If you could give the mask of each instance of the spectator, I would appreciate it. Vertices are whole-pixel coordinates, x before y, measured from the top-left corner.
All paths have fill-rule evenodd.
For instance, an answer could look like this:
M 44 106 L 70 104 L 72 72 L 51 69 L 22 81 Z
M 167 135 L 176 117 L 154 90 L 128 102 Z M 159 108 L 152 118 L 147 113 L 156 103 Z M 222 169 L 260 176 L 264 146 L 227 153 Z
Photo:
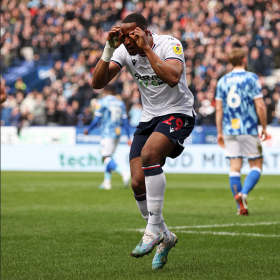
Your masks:
M 9 124 L 13 126 L 17 126 L 15 127 L 19 128 L 21 127 L 21 125 L 22 116 L 21 115 L 19 106 L 17 106 L 12 109 L 11 115 L 9 119 Z
M 22 78 L 18 77 L 20 78 L 17 78 L 17 80 L 14 86 L 17 90 L 25 91 L 27 87 L 26 88 L 26 84 L 23 82 Z
M 91 107 L 90 103 L 92 99 L 99 98 L 99 92 L 91 89 L 91 74 L 102 54 L 106 39 L 106 31 L 110 31 L 111 26 L 118 24 L 129 13 L 134 11 L 143 14 L 146 18 L 150 31 L 160 34 L 171 34 L 181 40 L 185 53 L 187 81 L 189 86 L 195 97 L 195 109 L 198 114 L 204 100 L 209 100 L 212 107 L 214 102 L 213 97 L 217 80 L 227 72 L 231 71 L 232 67 L 227 61 L 227 55 L 233 46 L 242 46 L 247 50 L 249 59 L 248 70 L 258 74 L 264 90 L 268 111 L 275 105 L 272 95 L 276 87 L 272 86 L 268 87 L 263 76 L 274 75 L 276 69 L 280 69 L 280 4 L 276 1 L 268 2 L 264 0 L 235 1 L 231 0 L 219 1 L 162 1 L 158 0 L 146 1 L 125 1 L 121 0 L 95 1 L 51 1 L 29 1 L 27 5 L 22 1 L 1 0 L 1 26 L 6 33 L 1 38 L 1 64 L 5 73 L 10 72 L 10 66 L 21 66 L 25 64 L 22 59 L 33 62 L 35 66 L 49 66 L 53 67 L 47 72 L 49 76 L 42 91 L 45 109 L 52 114 L 45 118 L 48 123 L 66 124 L 67 111 L 76 110 L 71 103 L 76 100 L 79 104 L 78 114 L 82 123 L 84 111 L 79 112 L 81 108 Z M 116 92 L 122 96 L 128 110 L 137 108 L 140 98 L 137 94 L 137 87 L 128 74 L 127 69 L 123 69 L 113 82 L 116 88 Z M 9 84 L 13 93 L 15 87 L 17 103 L 20 107 L 32 81 L 19 77 L 16 83 Z M 37 122 L 33 111 L 22 115 L 22 123 L 26 124 Z M 50 98 L 55 102 L 55 109 L 49 108 Z M 39 102 L 36 94 L 33 98 L 35 103 Z M 74 115 L 70 122 L 74 124 Z M 204 105 L 201 111 L 205 111 Z
M 50 98 L 47 100 L 46 109 L 46 124 L 50 126 L 54 126 L 58 125 L 58 112 L 56 108 L 56 102 Z
M 32 125 L 45 125 L 46 123 L 46 119 L 45 106 L 44 97 L 42 93 L 37 93 L 36 96 L 36 103 L 33 112 L 34 117 Z
M 259 75 L 262 73 L 262 62 L 260 56 L 260 51 L 255 47 L 251 50 L 249 60 L 249 70 Z
M 208 100 L 203 100 L 201 104 L 202 105 L 199 109 L 198 119 L 197 123 L 198 125 L 213 126 L 215 125 L 215 107 L 212 106 L 210 101 Z
M 68 105 L 67 107 L 66 120 L 66 124 L 64 125 L 71 126 L 75 126 L 77 123 L 77 117 L 75 111 L 75 110 L 72 105 Z

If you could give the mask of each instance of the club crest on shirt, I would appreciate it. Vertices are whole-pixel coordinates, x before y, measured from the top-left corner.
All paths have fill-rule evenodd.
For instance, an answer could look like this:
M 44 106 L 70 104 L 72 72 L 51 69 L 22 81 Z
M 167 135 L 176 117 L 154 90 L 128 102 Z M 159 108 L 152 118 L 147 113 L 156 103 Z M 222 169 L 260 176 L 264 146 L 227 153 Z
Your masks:
M 178 44 L 175 46 L 173 46 L 173 50 L 175 54 L 179 55 L 182 54 L 182 47 Z
M 135 56 L 131 59 L 133 66 L 135 66 L 138 60 L 137 56 Z

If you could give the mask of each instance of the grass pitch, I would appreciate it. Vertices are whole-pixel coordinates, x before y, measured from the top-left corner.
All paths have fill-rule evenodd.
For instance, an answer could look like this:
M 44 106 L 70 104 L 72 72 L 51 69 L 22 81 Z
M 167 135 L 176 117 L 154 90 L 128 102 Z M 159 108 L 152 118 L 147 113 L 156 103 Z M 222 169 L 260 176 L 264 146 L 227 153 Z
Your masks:
M 280 279 L 280 184 L 279 176 L 262 176 L 259 183 L 249 196 L 249 216 L 237 216 L 235 203 L 230 191 L 227 175 L 209 175 L 167 174 L 167 185 L 163 213 L 168 226 L 177 234 L 179 242 L 170 252 L 167 265 L 161 271 L 152 271 L 151 266 L 153 254 L 137 259 L 130 257 L 130 253 L 143 235 L 137 229 L 145 227 L 145 223 L 137 209 L 132 190 L 122 188 L 121 178 L 117 175 L 113 175 L 113 189 L 109 191 L 98 190 L 97 186 L 103 181 L 102 173 L 52 173 L 30 172 L 1 172 L 1 280 L 20 279 L 168 279 Z

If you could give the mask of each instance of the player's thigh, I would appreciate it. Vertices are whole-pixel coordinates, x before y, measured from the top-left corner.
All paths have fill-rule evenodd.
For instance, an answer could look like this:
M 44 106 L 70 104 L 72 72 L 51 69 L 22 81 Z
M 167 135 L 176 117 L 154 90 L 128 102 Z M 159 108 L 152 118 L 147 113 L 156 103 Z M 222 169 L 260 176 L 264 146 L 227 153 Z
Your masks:
M 230 160 L 230 171 L 236 172 L 240 172 L 242 167 L 242 158 L 233 158 L 231 159 Z
M 141 158 L 139 155 L 138 157 L 134 157 L 134 158 L 130 160 L 131 179 L 131 185 L 135 195 L 140 195 L 146 192 L 145 183 L 145 179 L 144 174 L 142 168 Z
M 112 155 L 115 151 L 119 141 L 119 139 L 106 138 L 102 138 L 100 142 L 101 148 L 101 153 L 102 157 L 107 157 Z
M 262 148 L 259 136 L 257 135 L 238 135 L 238 137 L 237 138 L 242 148 L 243 155 L 248 158 L 249 161 L 253 161 L 256 159 L 262 158 Z
M 174 158 L 180 155 L 184 149 L 183 143 L 185 139 L 189 136 L 192 131 L 194 127 L 195 122 L 195 118 L 182 114 L 171 114 L 160 117 L 161 119 L 156 126 L 154 131 L 147 141 L 142 151 L 142 163 L 146 165 L 148 164 L 159 163 L 163 165 L 166 157 L 170 157 Z
M 184 148 L 184 142 L 186 138 L 190 135 L 194 127 L 195 123 L 195 118 L 184 114 L 168 114 L 170 115 L 163 116 L 161 120 L 157 125 L 154 131 L 162 133 L 164 135 L 174 143 L 176 144 L 174 149 L 174 144 L 171 144 L 171 149 L 166 149 L 166 147 L 163 148 L 164 152 L 160 154 L 164 154 L 165 153 L 166 157 L 176 158 L 183 152 Z
M 259 158 L 251 160 L 250 159 L 248 160 L 250 167 L 251 168 L 256 167 L 262 169 L 263 159 L 263 157 L 262 157 L 260 158 Z
M 231 159 L 242 158 L 243 156 L 241 144 L 238 142 L 237 137 L 236 135 L 224 135 L 225 150 L 225 154 L 227 158 Z
M 141 154 L 142 164 L 147 165 L 155 163 L 161 163 L 165 158 L 171 154 L 176 147 L 176 144 L 165 135 L 161 133 L 156 131 L 151 134 L 143 148 Z
M 140 134 L 134 134 L 134 135 L 130 151 L 129 158 L 130 161 L 135 158 L 141 156 L 141 152 L 146 142 L 150 135 L 151 134 L 142 134 L 138 133 Z

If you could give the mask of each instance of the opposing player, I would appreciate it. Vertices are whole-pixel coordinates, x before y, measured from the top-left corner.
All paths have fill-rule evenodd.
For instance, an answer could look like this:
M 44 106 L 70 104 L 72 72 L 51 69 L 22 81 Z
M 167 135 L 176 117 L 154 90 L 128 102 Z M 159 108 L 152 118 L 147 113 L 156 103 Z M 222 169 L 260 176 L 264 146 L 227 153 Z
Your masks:
M 104 52 L 93 73 L 92 84 L 94 88 L 102 88 L 112 80 L 125 65 L 140 89 L 143 106 L 143 110 L 140 122 L 135 133 L 130 153 L 130 165 L 132 177 L 131 183 L 137 205 L 143 217 L 148 223 L 143 237 L 130 255 L 137 258 L 149 254 L 157 245 L 157 249 L 152 264 L 152 269 L 161 269 L 167 261 L 167 255 L 177 241 L 176 235 L 168 230 L 162 216 L 162 211 L 166 181 L 162 167 L 167 157 L 175 158 L 181 154 L 184 148 L 183 143 L 193 130 L 195 120 L 193 106 L 193 96 L 187 86 L 183 49 L 180 41 L 170 36 L 154 34 L 147 30 L 147 24 L 145 18 L 138 14 L 131 14 L 125 18 L 120 26 L 116 26 L 109 32 Z
M 126 170 L 122 170 L 117 164 L 112 157 L 115 151 L 119 141 L 121 134 L 121 127 L 124 127 L 128 138 L 128 144 L 131 145 L 130 138 L 130 134 L 126 111 L 124 102 L 116 98 L 115 93 L 115 88 L 111 85 L 109 85 L 104 88 L 103 93 L 103 98 L 99 99 L 96 106 L 95 112 L 95 116 L 92 122 L 84 132 L 86 134 L 96 126 L 100 123 L 101 131 L 101 153 L 105 167 L 104 175 L 104 179 L 103 183 L 98 187 L 101 189 L 111 190 L 111 182 L 112 172 L 116 172 L 122 175 L 123 182 L 125 187 L 127 187 L 130 179 L 130 172 Z
M 0 90 L 0 104 L 4 103 L 7 99 L 7 93 L 5 89 L 5 82 L 3 78 L 0 78 L 0 85 L 1 83 Z
M 259 80 L 256 74 L 246 71 L 247 65 L 247 61 L 246 52 L 240 48 L 234 48 L 229 55 L 229 61 L 234 67 L 232 71 L 224 76 L 218 81 L 216 97 L 216 121 L 218 136 L 218 144 L 222 147 L 226 149 L 226 157 L 230 159 L 230 168 L 229 179 L 232 192 L 237 203 L 238 211 L 238 215 L 248 215 L 248 209 L 246 200 L 247 196 L 257 183 L 261 175 L 263 159 L 261 143 L 258 134 L 258 118 L 262 127 L 262 141 L 266 140 L 267 136 L 266 130 L 267 118 L 266 108 L 264 103 Z M 250 172 L 247 176 L 242 187 L 240 176 L 243 157 L 247 157 L 250 165 Z

